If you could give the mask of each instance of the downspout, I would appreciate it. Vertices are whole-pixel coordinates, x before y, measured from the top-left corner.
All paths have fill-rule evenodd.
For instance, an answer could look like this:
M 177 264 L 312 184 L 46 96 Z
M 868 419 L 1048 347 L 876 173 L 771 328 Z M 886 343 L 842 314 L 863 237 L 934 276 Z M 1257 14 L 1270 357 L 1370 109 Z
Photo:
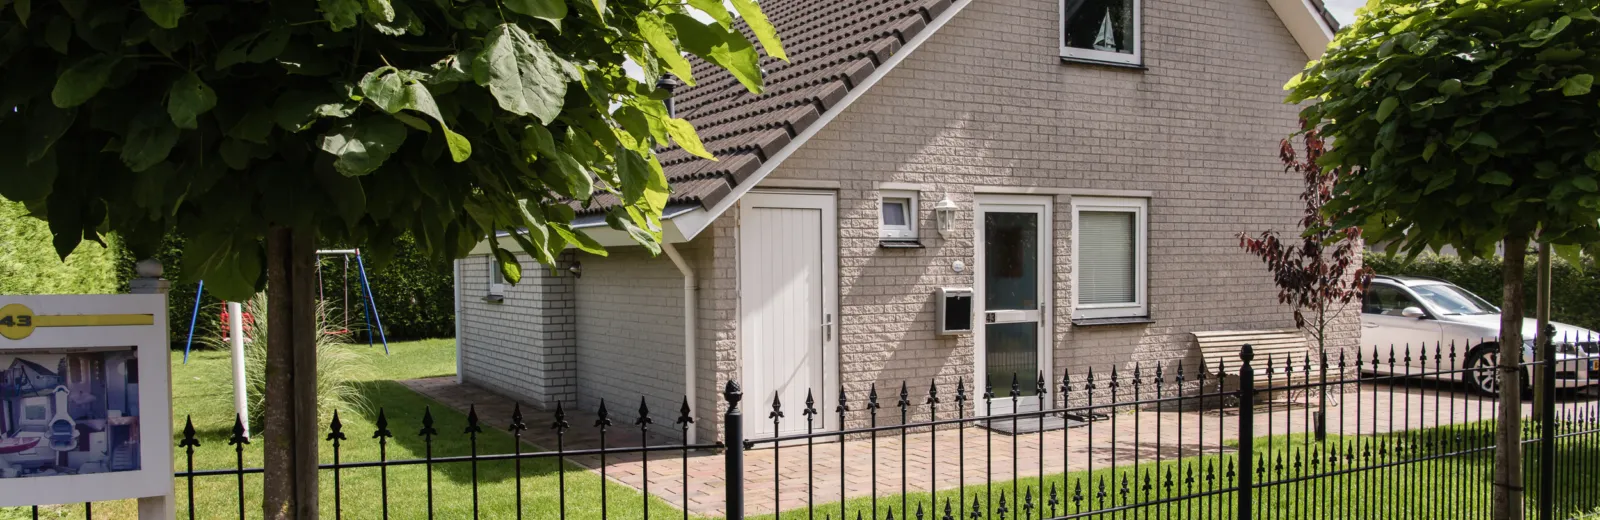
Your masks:
M 696 393 L 696 359 L 697 331 L 696 323 L 697 311 L 697 300 L 696 295 L 697 279 L 691 267 L 672 244 L 664 242 L 660 245 L 664 253 L 668 256 L 683 275 L 684 327 L 685 398 L 690 404 L 690 415 L 691 419 L 698 415 L 694 410 L 697 404 Z M 692 444 L 696 442 L 697 428 L 688 428 L 688 443 Z
M 462 355 L 463 351 L 462 334 L 462 296 L 463 292 L 462 283 L 462 259 L 455 259 L 453 263 L 453 275 L 454 289 L 453 294 L 455 315 L 454 319 L 455 323 L 456 363 L 456 384 L 464 383 Z

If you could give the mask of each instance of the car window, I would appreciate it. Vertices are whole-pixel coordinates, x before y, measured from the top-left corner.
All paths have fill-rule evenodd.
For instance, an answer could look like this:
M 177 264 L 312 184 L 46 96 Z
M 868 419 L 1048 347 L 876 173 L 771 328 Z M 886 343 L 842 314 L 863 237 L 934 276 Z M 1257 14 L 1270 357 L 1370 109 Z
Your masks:
M 1411 296 L 1401 289 L 1392 286 L 1373 284 L 1367 291 L 1364 299 L 1363 314 L 1377 314 L 1393 316 L 1403 316 L 1403 310 L 1408 307 L 1421 307 Z
M 1446 284 L 1413 286 L 1413 288 L 1420 298 L 1427 300 L 1447 315 L 1477 315 L 1498 313 L 1498 309 L 1474 294 L 1456 286 Z

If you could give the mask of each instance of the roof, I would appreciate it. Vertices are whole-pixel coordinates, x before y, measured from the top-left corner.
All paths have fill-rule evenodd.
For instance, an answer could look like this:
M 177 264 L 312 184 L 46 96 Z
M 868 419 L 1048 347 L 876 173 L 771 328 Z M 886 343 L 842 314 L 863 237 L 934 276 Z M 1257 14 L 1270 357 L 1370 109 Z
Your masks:
M 1433 277 L 1419 276 L 1406 276 L 1376 275 L 1373 280 L 1380 280 L 1394 282 L 1406 286 L 1413 286 L 1443 284 L 1448 284 L 1449 282 L 1443 279 Z
M 686 238 L 691 238 L 756 181 L 852 101 L 971 0 L 765 0 L 761 6 L 783 39 L 790 61 L 762 56 L 766 90 L 760 95 L 750 93 L 732 75 L 696 57 L 692 57 L 696 86 L 680 88 L 674 98 L 676 112 L 696 127 L 706 147 L 719 161 L 704 160 L 675 147 L 661 150 L 659 156 L 672 190 L 668 206 L 700 206 L 711 213 L 691 218 L 701 223 L 683 231 Z M 1319 0 L 1268 0 L 1309 55 L 1319 55 L 1333 35 L 1334 22 Z M 611 194 L 599 194 L 584 213 L 592 213 L 619 203 Z M 753 33 L 740 21 L 737 27 L 753 42 Z

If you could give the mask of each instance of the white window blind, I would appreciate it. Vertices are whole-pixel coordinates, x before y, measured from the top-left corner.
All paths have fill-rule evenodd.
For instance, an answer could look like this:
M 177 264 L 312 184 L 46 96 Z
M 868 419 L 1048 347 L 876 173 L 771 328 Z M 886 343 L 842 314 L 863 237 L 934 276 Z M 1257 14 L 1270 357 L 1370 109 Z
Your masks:
M 1079 304 L 1126 304 L 1136 302 L 1136 213 L 1123 211 L 1083 211 L 1078 214 L 1078 276 Z

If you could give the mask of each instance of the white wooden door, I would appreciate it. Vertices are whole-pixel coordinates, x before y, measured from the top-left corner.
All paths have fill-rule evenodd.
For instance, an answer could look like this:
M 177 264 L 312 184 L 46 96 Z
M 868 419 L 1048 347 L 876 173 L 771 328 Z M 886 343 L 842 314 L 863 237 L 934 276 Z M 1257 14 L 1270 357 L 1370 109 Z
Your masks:
M 814 417 L 812 427 L 817 431 L 834 428 L 836 420 L 831 405 L 837 383 L 837 269 L 835 201 L 832 194 L 781 192 L 751 192 L 741 200 L 739 219 L 739 249 L 740 335 L 744 397 L 745 435 L 752 438 L 806 433 L 807 423 L 803 412 L 809 391 L 821 413 Z M 782 403 L 783 417 L 778 419 L 776 432 L 771 414 L 774 397 Z
M 974 335 L 979 389 L 992 385 L 994 396 L 992 403 L 977 402 L 978 412 L 1000 414 L 1039 410 L 1036 388 L 1041 372 L 1049 373 L 1050 256 L 1051 237 L 1048 198 L 994 195 L 978 197 L 976 219 L 975 297 L 977 324 Z M 1011 394 L 1014 381 L 1020 394 L 1014 408 Z M 1051 387 L 1046 374 L 1046 388 Z

